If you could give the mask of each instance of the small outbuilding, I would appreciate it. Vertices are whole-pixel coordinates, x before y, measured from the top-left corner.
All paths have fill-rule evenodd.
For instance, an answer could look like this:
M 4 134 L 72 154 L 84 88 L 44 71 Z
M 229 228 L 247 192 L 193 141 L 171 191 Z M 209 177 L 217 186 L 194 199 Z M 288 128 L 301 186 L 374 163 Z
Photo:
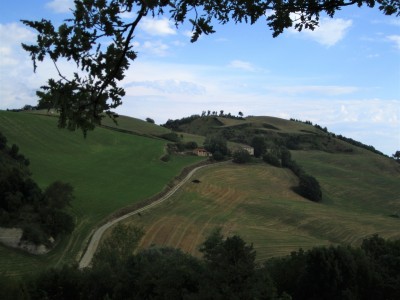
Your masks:
M 198 156 L 207 157 L 212 156 L 212 154 L 205 149 L 203 148 L 197 148 L 193 150 L 193 153 Z

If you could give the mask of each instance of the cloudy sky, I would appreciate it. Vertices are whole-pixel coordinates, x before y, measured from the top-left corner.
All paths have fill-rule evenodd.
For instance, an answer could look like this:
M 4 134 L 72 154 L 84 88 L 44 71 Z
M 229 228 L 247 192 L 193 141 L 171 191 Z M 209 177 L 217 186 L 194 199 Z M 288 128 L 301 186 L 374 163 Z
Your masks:
M 264 115 L 312 121 L 336 133 L 359 140 L 389 155 L 400 149 L 400 18 L 385 16 L 377 9 L 351 7 L 337 13 L 334 19 L 322 17 L 320 27 L 313 31 L 299 33 L 290 29 L 277 38 L 272 38 L 271 32 L 263 20 L 252 26 L 244 24 L 215 25 L 216 34 L 203 37 L 196 43 L 190 43 L 190 25 L 185 25 L 177 29 L 166 17 L 143 19 L 136 34 L 134 48 L 138 53 L 138 58 L 133 63 L 123 83 L 127 93 L 122 106 L 117 109 L 118 113 L 144 119 L 150 117 L 160 124 L 172 119 L 198 114 L 205 110 L 222 110 L 236 114 L 240 111 L 247 115 Z M 36 105 L 35 90 L 56 74 L 53 66 L 47 61 L 39 65 L 35 75 L 29 57 L 20 47 L 21 42 L 35 42 L 35 34 L 21 23 L 20 19 L 37 20 L 44 18 L 53 20 L 56 24 L 69 17 L 73 0 L 0 0 L 0 109 L 19 108 L 26 104 Z M 71 65 L 60 64 L 65 71 L 71 69 Z

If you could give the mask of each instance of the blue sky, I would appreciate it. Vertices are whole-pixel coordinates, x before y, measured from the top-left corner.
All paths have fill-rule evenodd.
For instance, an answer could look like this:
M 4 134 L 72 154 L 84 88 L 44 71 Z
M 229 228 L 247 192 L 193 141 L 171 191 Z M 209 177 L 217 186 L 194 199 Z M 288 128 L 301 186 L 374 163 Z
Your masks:
M 151 117 L 159 124 L 171 119 L 184 117 L 193 114 L 200 114 L 204 110 L 222 110 L 236 114 L 240 111 L 247 115 L 262 115 L 309 120 L 339 134 L 356 139 L 389 155 L 400 149 L 400 18 L 384 16 L 378 9 L 351 7 L 338 12 L 333 19 L 322 17 L 318 30 L 299 33 L 290 29 L 275 39 L 263 19 L 252 26 L 244 24 L 215 25 L 216 34 L 202 37 L 195 43 L 190 43 L 190 25 L 185 25 L 177 29 L 166 17 L 144 19 L 136 33 L 135 48 L 139 56 L 133 63 L 123 83 L 127 93 L 120 108 L 116 108 L 118 113 L 139 118 Z M 1 0 L 0 5 L 0 109 L 19 108 L 26 104 L 36 104 L 35 90 L 56 74 L 53 66 L 47 61 L 39 65 L 35 75 L 29 57 L 20 47 L 21 42 L 34 42 L 35 34 L 18 21 L 22 19 L 37 20 L 44 18 L 53 20 L 56 24 L 70 16 L 71 0 Z M 62 62 L 60 66 L 63 70 L 72 71 L 72 65 Z

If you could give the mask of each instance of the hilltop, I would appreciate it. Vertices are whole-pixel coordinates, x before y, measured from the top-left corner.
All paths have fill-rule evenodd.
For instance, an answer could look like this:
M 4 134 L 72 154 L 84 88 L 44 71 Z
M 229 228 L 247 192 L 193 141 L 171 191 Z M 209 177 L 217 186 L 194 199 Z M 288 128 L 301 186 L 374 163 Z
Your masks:
M 163 126 L 174 131 L 200 135 L 213 135 L 217 134 L 229 141 L 244 144 L 251 144 L 254 136 L 261 136 L 267 141 L 267 147 L 278 146 L 284 146 L 291 150 L 319 150 L 334 153 L 358 151 L 356 150 L 361 148 L 369 150 L 377 154 L 384 155 L 372 146 L 329 132 L 327 128 L 323 128 L 317 124 L 313 125 L 310 121 L 302 121 L 293 119 L 289 120 L 274 117 L 262 116 L 234 117 L 230 115 L 215 115 L 207 116 L 193 115 L 189 117 L 175 120 L 168 120 Z

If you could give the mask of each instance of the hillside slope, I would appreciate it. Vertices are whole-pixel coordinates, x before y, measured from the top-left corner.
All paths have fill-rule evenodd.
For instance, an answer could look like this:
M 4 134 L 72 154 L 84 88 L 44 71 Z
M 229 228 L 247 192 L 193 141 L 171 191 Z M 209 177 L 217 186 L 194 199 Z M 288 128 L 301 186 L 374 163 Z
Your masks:
M 146 234 L 140 247 L 155 245 L 178 247 L 193 254 L 198 254 L 198 246 L 215 226 L 221 226 L 225 234 L 238 234 L 256 247 L 258 259 L 263 260 L 269 257 L 287 254 L 299 248 L 310 248 L 317 245 L 338 244 L 348 244 L 357 245 L 365 238 L 374 234 L 378 234 L 388 238 L 400 238 L 400 220 L 397 216 L 400 211 L 400 165 L 393 160 L 335 138 L 332 134 L 308 124 L 268 117 L 250 117 L 245 120 L 218 118 L 219 124 L 210 126 L 210 121 L 203 120 L 204 128 L 200 128 L 201 118 L 185 124 L 180 130 L 189 128 L 190 133 L 203 132 L 225 133 L 227 129 L 234 133 L 232 139 L 244 134 L 249 142 L 254 135 L 261 135 L 267 140 L 270 146 L 276 143 L 283 145 L 289 141 L 298 141 L 295 145 L 298 150 L 291 150 L 292 156 L 301 167 L 319 181 L 323 192 L 323 200 L 319 203 L 312 202 L 295 193 L 293 189 L 298 183 L 298 179 L 290 170 L 271 166 L 259 161 L 244 166 L 231 163 L 209 169 L 194 176 L 200 183 L 189 182 L 168 203 L 145 214 L 131 218 L 129 222 L 144 227 Z
M 332 171 L 329 162 L 324 162 L 324 153 L 296 153 L 296 158 L 317 177 L 321 184 L 324 195 L 322 203 L 316 203 L 303 198 L 291 190 L 297 183 L 297 177 L 289 170 L 270 166 L 265 164 L 239 165 L 231 163 L 199 173 L 195 177 L 200 183 L 189 182 L 169 202 L 147 213 L 130 218 L 130 222 L 138 226 L 143 226 L 146 234 L 142 241 L 141 247 L 153 245 L 179 247 L 190 253 L 197 255 L 199 245 L 211 231 L 215 227 L 221 226 L 225 234 L 239 234 L 246 241 L 254 244 L 258 259 L 263 260 L 272 256 L 284 255 L 300 248 L 310 248 L 317 245 L 338 244 L 346 244 L 359 245 L 363 238 L 376 234 L 389 238 L 400 238 L 400 219 L 390 216 L 396 211 L 400 211 L 400 173 L 398 169 L 387 173 L 383 172 L 377 176 L 375 167 L 370 167 L 376 172 L 357 178 L 362 170 L 348 169 L 344 178 L 341 170 Z M 345 164 L 351 161 L 348 157 L 335 157 L 336 163 Z M 377 161 L 380 166 L 385 166 L 385 161 Z M 367 154 L 364 159 L 372 158 Z
M 12 251 L 0 246 L 0 271 L 9 274 L 27 273 L 66 262 L 74 261 L 90 232 L 102 219 L 119 209 L 145 199 L 157 193 L 186 166 L 198 161 L 197 157 L 176 156 L 167 163 L 161 161 L 160 157 L 164 154 L 165 140 L 150 138 L 98 128 L 92 132 L 84 139 L 81 132 L 73 132 L 57 129 L 57 119 L 43 115 L 0 111 L 0 130 L 7 138 L 10 144 L 18 144 L 20 151 L 31 161 L 30 168 L 34 178 L 42 188 L 56 180 L 60 180 L 71 183 L 75 190 L 76 199 L 73 201 L 71 210 L 76 220 L 76 228 L 71 237 L 62 240 L 54 251 L 42 257 L 36 257 Z

